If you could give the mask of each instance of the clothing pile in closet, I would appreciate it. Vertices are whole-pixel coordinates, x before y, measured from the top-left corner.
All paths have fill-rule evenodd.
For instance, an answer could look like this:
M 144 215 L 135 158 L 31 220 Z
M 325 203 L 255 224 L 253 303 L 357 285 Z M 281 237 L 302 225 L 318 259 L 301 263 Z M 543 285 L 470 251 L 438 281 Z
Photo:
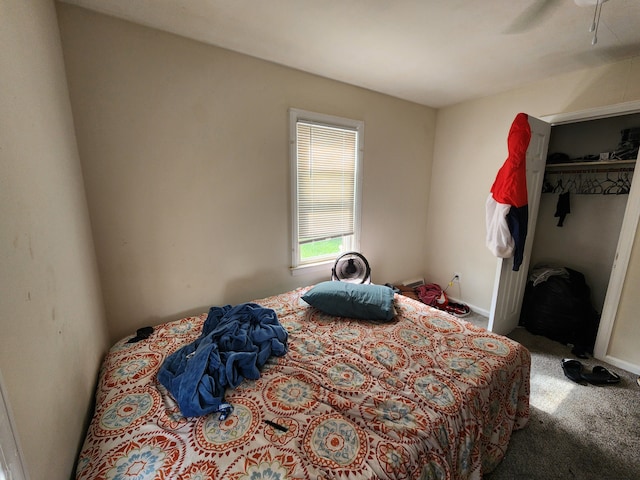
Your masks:
M 600 319 L 600 315 L 591 304 L 590 289 L 583 274 L 575 270 L 561 266 L 537 265 L 530 273 L 526 287 L 520 319 L 520 324 L 533 334 L 541 335 L 564 344 L 573 346 L 572 354 L 584 359 L 593 352 Z

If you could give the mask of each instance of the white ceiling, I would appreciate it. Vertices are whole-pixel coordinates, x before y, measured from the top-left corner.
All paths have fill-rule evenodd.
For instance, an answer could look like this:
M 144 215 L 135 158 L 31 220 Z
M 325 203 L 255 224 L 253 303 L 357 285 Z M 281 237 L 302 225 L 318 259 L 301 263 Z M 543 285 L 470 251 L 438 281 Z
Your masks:
M 602 7 L 597 44 L 593 46 L 589 27 L 593 19 L 595 7 L 575 4 L 597 0 L 60 0 L 65 2 L 326 77 L 434 107 L 440 107 L 504 91 L 550 76 L 640 55 L 640 0 L 608 0 Z M 531 11 L 539 6 L 545 7 L 537 15 Z M 520 24 L 522 18 L 531 20 Z

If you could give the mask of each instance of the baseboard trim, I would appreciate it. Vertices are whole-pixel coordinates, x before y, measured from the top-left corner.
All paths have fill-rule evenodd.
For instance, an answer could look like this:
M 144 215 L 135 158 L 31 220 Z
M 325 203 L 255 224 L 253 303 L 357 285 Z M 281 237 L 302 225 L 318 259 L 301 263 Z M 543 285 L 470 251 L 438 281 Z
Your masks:
M 637 375 L 640 375 L 640 365 L 634 364 L 609 355 L 607 355 L 603 358 L 598 358 L 614 366 Z

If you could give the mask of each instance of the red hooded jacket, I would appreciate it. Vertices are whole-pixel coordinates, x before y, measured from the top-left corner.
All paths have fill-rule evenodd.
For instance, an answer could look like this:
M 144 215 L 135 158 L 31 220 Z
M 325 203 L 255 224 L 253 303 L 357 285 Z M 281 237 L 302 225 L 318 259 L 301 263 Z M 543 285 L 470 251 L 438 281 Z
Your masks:
M 508 156 L 498 173 L 494 182 L 486 205 L 487 223 L 487 245 L 494 255 L 503 258 L 514 257 L 513 270 L 518 270 L 522 260 L 527 231 L 528 215 L 528 197 L 526 181 L 526 154 L 531 138 L 531 131 L 527 115 L 523 113 L 518 113 L 513 122 L 508 137 Z

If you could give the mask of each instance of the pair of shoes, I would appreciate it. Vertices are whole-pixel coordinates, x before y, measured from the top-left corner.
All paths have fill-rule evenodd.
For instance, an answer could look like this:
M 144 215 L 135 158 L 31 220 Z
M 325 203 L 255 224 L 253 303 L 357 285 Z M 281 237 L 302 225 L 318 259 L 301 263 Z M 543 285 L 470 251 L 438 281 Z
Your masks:
M 582 385 L 586 385 L 586 381 L 582 378 L 582 374 L 584 367 L 582 363 L 576 360 L 570 359 L 563 359 L 561 363 L 565 376 L 571 380 L 577 383 Z
M 587 381 L 592 384 L 614 384 L 620 382 L 620 377 L 615 373 L 610 371 L 604 367 L 600 366 L 594 366 L 591 373 L 585 373 L 581 376 Z
M 577 360 L 569 359 L 562 359 L 562 366 L 565 376 L 575 382 L 583 385 L 587 382 L 594 385 L 611 384 L 620 383 L 620 376 L 601 366 L 594 366 L 591 373 L 585 372 L 583 364 Z
M 465 304 L 452 302 L 450 301 L 443 307 L 438 307 L 460 318 L 468 316 L 470 314 L 471 310 L 469 306 Z

